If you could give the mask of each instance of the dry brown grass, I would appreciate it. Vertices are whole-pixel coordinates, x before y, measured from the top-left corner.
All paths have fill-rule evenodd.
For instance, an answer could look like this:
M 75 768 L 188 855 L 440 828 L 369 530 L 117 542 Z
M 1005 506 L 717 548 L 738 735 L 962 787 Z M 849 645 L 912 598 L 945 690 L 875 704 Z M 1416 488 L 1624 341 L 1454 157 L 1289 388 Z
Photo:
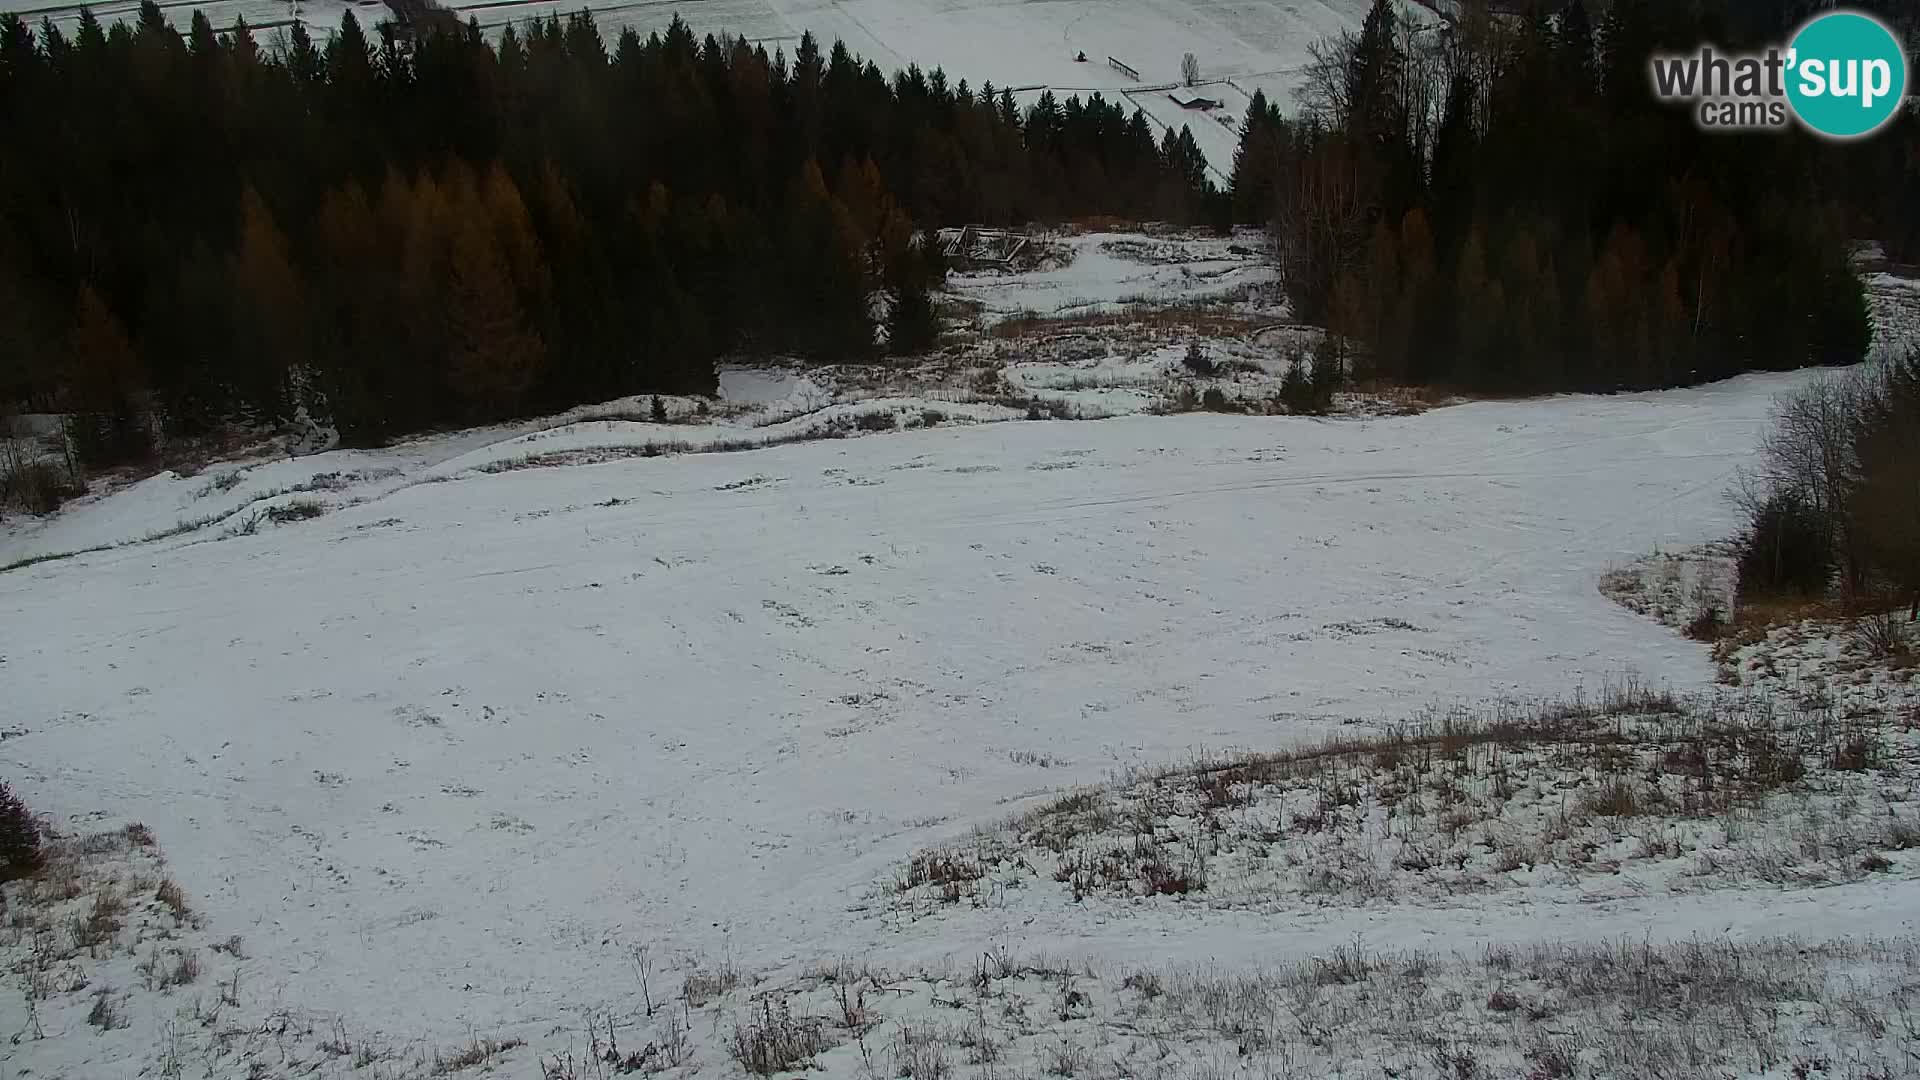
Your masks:
M 1920 969 L 1920 942 L 1913 938 L 1824 941 L 1765 939 L 1668 941 L 1654 933 L 1594 942 L 1495 944 L 1472 950 L 1380 951 L 1359 937 L 1284 962 L 1214 962 L 1110 972 L 991 947 L 961 968 L 949 962 L 915 972 L 817 973 L 745 1005 L 731 1029 L 716 1024 L 715 1036 L 749 1076 L 829 1074 L 931 1080 L 983 1077 L 1267 1077 L 1378 1076 L 1471 1078 L 1783 1076 L 1865 1080 L 1909 1075 L 1916 1020 L 1911 997 Z M 843 1023 L 851 982 L 865 992 L 856 1018 Z M 589 1073 L 548 1072 L 567 1080 Z
M 1120 310 L 1065 316 L 1051 316 L 1035 313 L 1015 316 L 995 324 L 987 332 L 990 337 L 1008 340 L 1067 331 L 1122 328 L 1178 331 L 1211 337 L 1243 337 L 1268 324 L 1271 320 L 1243 314 L 1226 305 L 1165 305 L 1143 303 L 1127 305 Z
M 1405 386 L 1377 386 L 1363 392 L 1368 396 L 1376 398 L 1392 408 L 1396 415 L 1417 415 L 1431 409 L 1458 402 L 1472 399 L 1433 387 Z
M 438 1076 L 451 1074 L 481 1065 L 509 1050 L 524 1046 L 524 1041 L 516 1038 L 500 1039 L 474 1037 L 464 1046 L 444 1051 L 436 1051 L 431 1070 L 432 1075 Z
M 1179 226 L 1158 222 L 1147 222 L 1110 215 L 1090 215 L 1069 219 L 1060 226 L 1061 231 L 1071 235 L 1101 232 L 1138 233 L 1155 236 L 1168 235 L 1180 235 L 1192 231 Z
M 1784 597 L 1747 599 L 1738 604 L 1722 640 L 1738 642 L 1737 647 L 1752 644 L 1762 639 L 1774 628 L 1812 621 L 1841 621 L 1852 617 L 1859 609 L 1841 599 Z
M 123 925 L 122 916 L 126 910 L 124 901 L 112 886 L 106 886 L 96 893 L 92 907 L 85 915 L 74 915 L 70 922 L 70 933 L 76 947 L 92 950 L 102 946 L 111 947 Z
M 174 955 L 172 963 L 159 972 L 158 985 L 163 989 L 175 986 L 188 985 L 197 981 L 202 971 L 201 965 L 197 952 L 193 950 L 182 950 Z
M 115 1002 L 114 993 L 111 988 L 103 987 L 94 992 L 94 1003 L 86 1017 L 87 1023 L 100 1030 L 107 1031 L 126 1026 L 123 1013 Z
M 1348 759 L 1369 759 L 1377 767 L 1393 767 L 1401 757 L 1424 752 L 1456 755 L 1475 747 L 1537 743 L 1600 747 L 1622 743 L 1625 737 L 1614 727 L 1589 723 L 1617 717 L 1678 715 L 1683 709 L 1672 693 L 1633 682 L 1603 690 L 1595 698 L 1548 703 L 1534 710 L 1504 709 L 1485 716 L 1444 716 L 1432 722 L 1332 736 L 1298 748 L 1275 753 L 1241 755 L 1227 761 L 1162 770 L 1151 778 L 1162 779 L 1191 774 L 1209 786 L 1222 788 L 1315 775 L 1321 765 Z M 1034 812 L 1033 818 L 1053 814 L 1078 795 Z
M 806 1067 L 813 1057 L 829 1046 L 823 1023 L 818 1018 L 794 1015 L 783 997 L 777 1004 L 763 998 L 758 1015 L 751 1015 L 736 1027 L 729 1050 L 735 1060 L 751 1074 L 769 1076 Z M 920 1074 L 901 1073 L 917 1080 L 921 1080 Z M 940 1080 L 928 1075 L 924 1080 Z
M 1722 673 L 1722 681 L 1738 683 L 1740 652 L 1777 638 L 1792 645 L 1839 633 L 1856 655 L 1852 667 L 1870 664 L 1897 671 L 1920 667 L 1919 626 L 1903 637 L 1875 635 L 1875 630 L 1893 622 L 1895 631 L 1906 627 L 1903 611 L 1893 608 L 1885 598 L 1808 598 L 1791 597 L 1743 600 L 1730 620 L 1723 625 L 1713 647 L 1713 656 Z M 1762 650 L 1759 660 L 1764 669 L 1771 671 L 1772 659 Z
M 1677 699 L 1668 693 L 1630 684 L 1592 698 L 1441 713 L 1389 729 L 1358 729 L 1281 753 L 1232 755 L 1121 775 L 1109 786 L 1073 791 L 972 839 L 919 852 L 894 884 L 901 904 L 990 904 L 1003 892 L 1049 876 L 1075 899 L 1205 893 L 1217 904 L 1292 899 L 1319 903 L 1526 887 L 1503 876 L 1521 867 L 1551 866 L 1574 876 L 1616 873 L 1623 864 L 1645 865 L 1673 888 L 1715 888 L 1728 883 L 1854 880 L 1865 852 L 1900 848 L 1893 825 L 1909 828 L 1912 814 L 1890 797 L 1912 774 L 1911 733 L 1886 715 L 1838 711 L 1830 701 L 1785 695 Z
M 191 918 L 192 912 L 185 896 L 184 890 L 170 877 L 160 883 L 156 891 L 156 899 L 168 908 L 178 923 L 185 923 Z
M 739 969 L 729 962 L 710 969 L 696 970 L 685 978 L 682 993 L 689 1006 L 693 1008 L 701 1008 L 713 1000 L 730 992 L 743 983 L 744 977 Z

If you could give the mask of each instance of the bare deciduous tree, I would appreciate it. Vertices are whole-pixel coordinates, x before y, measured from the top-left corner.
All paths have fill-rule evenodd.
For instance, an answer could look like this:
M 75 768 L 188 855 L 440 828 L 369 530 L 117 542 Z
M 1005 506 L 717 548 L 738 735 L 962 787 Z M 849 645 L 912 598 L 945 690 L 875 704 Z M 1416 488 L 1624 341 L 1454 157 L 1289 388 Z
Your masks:
M 1860 570 L 1847 525 L 1846 507 L 1857 476 L 1855 434 L 1866 391 L 1863 379 L 1855 374 L 1820 377 L 1795 394 L 1782 398 L 1775 406 L 1772 425 L 1762 440 L 1760 465 L 1743 479 L 1737 498 L 1750 514 L 1775 495 L 1790 497 L 1816 521 L 1829 547 L 1841 563 L 1844 586 L 1850 591 L 1860 583 Z
M 1182 78 L 1185 85 L 1191 87 L 1198 83 L 1200 79 L 1200 67 L 1195 54 L 1189 52 L 1184 54 L 1181 63 Z
M 1283 279 L 1299 310 L 1323 314 L 1327 310 L 1333 284 L 1356 267 L 1365 254 L 1367 235 L 1367 199 L 1358 161 L 1350 151 L 1338 150 L 1321 155 L 1300 168 L 1296 189 L 1283 194 L 1273 228 L 1275 251 Z
M 1920 350 L 1906 357 L 1840 374 L 1821 377 L 1775 404 L 1771 427 L 1763 438 L 1759 465 L 1743 474 L 1734 498 L 1756 524 L 1764 519 L 1769 507 L 1790 505 L 1814 525 L 1833 563 L 1839 567 L 1841 588 L 1849 598 L 1889 586 L 1906 594 L 1910 617 L 1920 617 Z
M 1351 112 L 1348 90 L 1348 71 L 1357 41 L 1349 31 L 1338 38 L 1317 40 L 1308 45 L 1309 61 L 1302 73 L 1302 82 L 1296 93 L 1303 116 L 1327 129 L 1344 129 Z

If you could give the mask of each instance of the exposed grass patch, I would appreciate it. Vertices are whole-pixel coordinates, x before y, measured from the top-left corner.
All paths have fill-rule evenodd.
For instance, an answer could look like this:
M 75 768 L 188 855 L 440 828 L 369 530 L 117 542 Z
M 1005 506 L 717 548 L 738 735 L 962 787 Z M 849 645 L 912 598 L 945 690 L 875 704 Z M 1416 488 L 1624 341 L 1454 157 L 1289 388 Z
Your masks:
M 103 987 L 95 991 L 93 1003 L 85 1018 L 88 1024 L 102 1031 L 108 1031 L 126 1026 L 125 1018 L 118 1004 L 113 990 L 108 987 Z
M 161 966 L 157 978 L 157 985 L 163 989 L 179 986 L 190 985 L 199 979 L 202 969 L 198 954 L 192 950 L 182 950 L 173 954 L 170 961 Z
M 156 899 L 170 911 L 177 923 L 186 923 L 192 918 L 192 910 L 186 899 L 184 891 L 171 877 L 161 881 L 155 892 Z
M 762 1076 L 770 1076 L 803 1066 L 828 1045 L 823 1022 L 816 1018 L 793 1015 L 784 998 L 777 1003 L 763 998 L 757 1012 L 735 1026 L 730 1046 L 731 1055 L 747 1072 Z M 940 1080 L 929 1075 L 925 1080 Z
M 63 466 L 51 461 L 9 461 L 4 447 L 0 447 L 0 507 L 14 507 L 33 515 L 51 514 L 67 501 L 85 494 L 87 486 Z
M 238 486 L 244 478 L 244 470 L 235 469 L 216 475 L 195 491 L 194 497 L 203 498 L 214 494 L 227 492 Z
M 327 511 L 327 505 L 316 500 L 296 499 L 282 505 L 268 508 L 265 512 L 267 520 L 275 524 L 282 524 L 310 519 L 324 515 Z
M 516 1038 L 502 1039 L 472 1037 L 466 1044 L 452 1049 L 436 1051 L 431 1070 L 432 1075 L 443 1076 L 482 1065 L 508 1051 L 525 1045 L 524 1041 Z
M 1111 786 L 1073 792 L 966 841 L 919 852 L 892 887 L 899 907 L 987 901 L 991 894 L 1050 877 L 1074 899 L 1206 895 L 1215 903 L 1293 902 L 1316 904 L 1454 897 L 1528 885 L 1542 868 L 1579 877 L 1611 875 L 1633 866 L 1646 887 L 1683 890 L 1740 882 L 1782 884 L 1856 880 L 1868 852 L 1900 850 L 1920 819 L 1901 793 L 1920 782 L 1920 732 L 1880 714 L 1836 711 L 1830 702 L 1766 694 L 1689 698 L 1630 684 L 1589 698 L 1434 714 L 1413 723 L 1348 734 L 1274 754 L 1240 754 L 1124 776 Z M 1895 873 L 1920 869 L 1896 860 Z
M 69 922 L 69 932 L 76 947 L 89 950 L 112 947 L 123 925 L 127 905 L 113 886 L 105 886 L 95 893 L 93 904 L 85 913 L 73 915 Z
M 1271 321 L 1243 313 L 1228 303 L 1196 302 L 1177 304 L 1141 301 L 1097 312 L 1063 315 L 1049 315 L 1036 312 L 1023 313 L 998 321 L 986 331 L 990 337 L 1004 340 L 1072 330 L 1104 329 L 1108 330 L 1141 329 L 1192 334 L 1210 337 L 1240 337 L 1251 333 Z
M 762 999 L 725 1039 L 730 1054 L 753 1076 L 818 1068 L 826 1073 L 938 1080 L 975 1075 L 1090 1077 L 1468 1077 L 1819 1076 L 1860 1080 L 1908 1075 L 1914 1037 L 1912 988 L 1920 983 L 1920 937 L 1810 942 L 1793 939 L 1664 941 L 1637 938 L 1619 941 L 1494 945 L 1464 953 L 1377 951 L 1358 938 L 1286 963 L 1159 966 L 1108 975 L 988 949 L 962 973 L 947 966 L 915 973 L 822 973 L 800 979 L 775 1001 Z M 860 1020 L 836 1046 L 827 1039 L 827 1022 L 850 985 L 863 992 Z
M 689 974 L 684 981 L 682 995 L 691 1008 L 699 1008 L 739 987 L 744 981 L 744 975 L 732 963 L 724 963 L 716 967 L 699 970 Z

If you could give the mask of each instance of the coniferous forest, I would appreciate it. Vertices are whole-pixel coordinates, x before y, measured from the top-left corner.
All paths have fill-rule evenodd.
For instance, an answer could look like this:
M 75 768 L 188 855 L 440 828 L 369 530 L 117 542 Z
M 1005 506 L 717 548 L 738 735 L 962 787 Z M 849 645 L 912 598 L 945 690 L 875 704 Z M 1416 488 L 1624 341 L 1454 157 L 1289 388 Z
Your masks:
M 489 43 L 472 24 L 401 36 L 389 24 L 369 38 L 351 17 L 323 44 L 295 25 L 282 50 L 269 50 L 242 24 L 218 32 L 198 13 L 184 37 L 148 2 L 133 26 L 84 20 L 70 39 L 48 22 L 32 30 L 11 14 L 0 20 L 0 106 L 9 144 L 0 177 L 0 306 L 15 314 L 0 345 L 0 395 L 85 414 L 82 456 L 105 463 L 143 454 L 152 415 L 169 435 L 192 436 L 321 407 L 350 443 L 637 393 L 711 391 L 716 356 L 737 351 L 857 362 L 875 354 L 875 292 L 892 294 L 887 340 L 896 352 L 926 347 L 935 331 L 924 294 L 940 272 L 918 230 L 950 222 L 1019 222 L 1091 214 L 1189 222 L 1226 203 L 1212 192 L 1192 136 L 1155 138 L 1145 118 L 1100 99 L 1039 102 L 1023 112 L 1006 92 L 912 69 L 891 75 L 805 37 L 792 58 L 734 41 L 697 40 L 681 22 L 645 41 L 628 30 L 608 49 L 589 13 L 532 23 Z
M 1750 370 L 1858 360 L 1871 334 L 1863 293 L 1847 262 L 1851 238 L 1880 238 L 1894 259 L 1920 260 L 1920 119 L 1849 146 L 1793 132 L 1710 136 L 1650 99 L 1644 61 L 1653 48 L 1776 41 L 1795 18 L 1790 6 L 1616 0 L 1597 18 L 1582 3 L 1511 19 L 1476 4 L 1443 35 L 1407 25 L 1381 0 L 1357 35 L 1321 47 L 1296 116 L 1256 97 L 1226 192 L 1215 192 L 1191 134 L 1164 134 L 1100 95 L 1021 106 L 1006 91 L 937 71 L 888 72 L 808 36 L 791 57 L 735 40 L 696 37 L 678 20 L 663 34 L 606 41 L 588 13 L 533 22 L 488 39 L 475 24 L 365 31 L 351 17 L 323 42 L 298 25 L 273 41 L 196 16 L 183 34 L 149 1 L 131 25 L 84 19 L 73 33 L 0 15 L 0 310 L 0 403 L 72 414 L 81 456 L 102 465 L 148 454 L 153 431 L 187 439 L 321 412 L 351 445 L 637 393 L 710 392 L 720 355 L 790 355 L 841 363 L 925 350 L 937 332 L 928 296 L 943 274 L 927 230 L 966 223 L 1021 225 L 1093 217 L 1267 227 L 1296 317 L 1324 326 L 1348 375 L 1501 392 L 1677 386 Z
M 1444 49 L 1425 47 L 1384 1 L 1375 4 L 1360 34 L 1318 55 L 1298 118 L 1255 100 L 1233 170 L 1233 200 L 1241 220 L 1268 222 L 1297 316 L 1333 329 L 1353 374 L 1501 392 L 1669 387 L 1745 372 L 1860 360 L 1872 333 L 1863 291 L 1849 265 L 1849 239 L 1880 239 L 1895 261 L 1920 261 L 1920 117 L 1910 107 L 1888 130 L 1854 144 L 1829 143 L 1799 130 L 1703 134 L 1688 111 L 1653 102 L 1646 60 L 1654 51 L 1698 49 L 1702 41 L 1755 49 L 1783 41 L 1813 6 L 1788 2 L 1728 4 L 1614 0 L 1597 23 L 1578 0 L 1517 18 L 1462 17 Z M 1888 18 L 1904 11 L 1910 37 L 1915 13 L 1885 3 Z

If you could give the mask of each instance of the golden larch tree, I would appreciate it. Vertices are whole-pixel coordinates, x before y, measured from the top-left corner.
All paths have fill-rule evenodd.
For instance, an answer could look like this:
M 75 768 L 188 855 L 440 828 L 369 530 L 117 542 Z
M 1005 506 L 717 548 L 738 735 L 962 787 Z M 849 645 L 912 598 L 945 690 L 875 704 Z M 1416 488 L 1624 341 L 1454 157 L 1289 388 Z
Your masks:
M 506 259 L 487 221 L 471 217 L 458 223 L 451 245 L 446 304 L 447 340 L 450 384 L 479 418 L 497 418 L 513 414 L 542 366 L 545 351 L 541 339 L 528 327 Z

